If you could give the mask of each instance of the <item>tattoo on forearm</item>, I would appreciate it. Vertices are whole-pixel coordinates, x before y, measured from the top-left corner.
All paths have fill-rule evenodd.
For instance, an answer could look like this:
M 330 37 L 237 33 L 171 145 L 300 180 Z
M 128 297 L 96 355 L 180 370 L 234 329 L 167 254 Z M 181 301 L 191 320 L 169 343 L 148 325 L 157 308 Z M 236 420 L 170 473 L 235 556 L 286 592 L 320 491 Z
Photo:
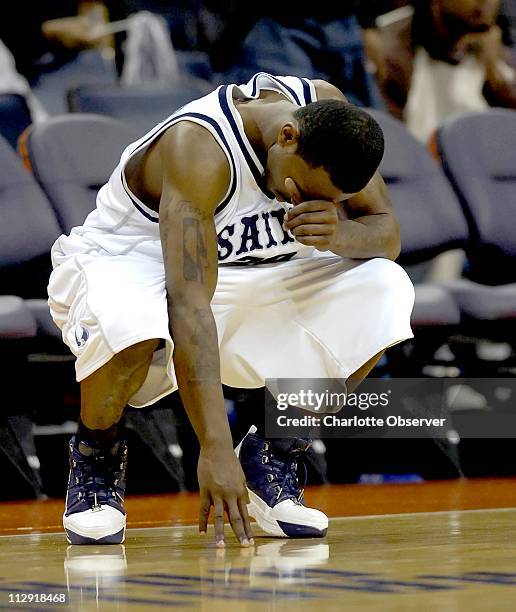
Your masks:
M 192 202 L 184 200 L 180 200 L 177 205 L 177 213 L 195 215 L 195 217 L 206 220 L 213 216 L 213 214 L 203 210 L 201 208 L 194 206 Z
M 182 229 L 183 233 L 182 239 L 183 249 L 183 275 L 185 280 L 203 282 L 205 278 L 205 271 L 208 265 L 206 243 L 203 227 L 198 219 L 191 217 L 187 217 L 183 219 Z

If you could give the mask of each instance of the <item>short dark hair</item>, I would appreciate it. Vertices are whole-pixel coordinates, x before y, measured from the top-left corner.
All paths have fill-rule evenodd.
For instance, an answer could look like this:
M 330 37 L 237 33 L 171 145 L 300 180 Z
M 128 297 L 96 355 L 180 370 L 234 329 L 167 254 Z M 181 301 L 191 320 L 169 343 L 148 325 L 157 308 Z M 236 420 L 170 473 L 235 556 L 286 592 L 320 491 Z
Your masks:
M 314 168 L 322 167 L 327 170 L 334 185 L 346 193 L 355 193 L 363 189 L 371 179 L 379 165 L 384 153 L 384 140 L 382 131 L 379 125 L 368 113 L 349 103 L 338 100 L 329 99 L 311 103 L 298 109 L 293 115 L 299 123 L 299 138 L 297 152 L 307 164 Z

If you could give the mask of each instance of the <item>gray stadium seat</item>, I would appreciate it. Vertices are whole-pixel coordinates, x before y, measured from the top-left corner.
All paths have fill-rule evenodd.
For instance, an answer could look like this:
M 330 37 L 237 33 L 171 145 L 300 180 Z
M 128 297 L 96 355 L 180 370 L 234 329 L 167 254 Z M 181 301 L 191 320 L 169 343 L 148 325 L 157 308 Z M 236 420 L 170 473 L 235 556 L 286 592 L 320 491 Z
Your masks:
M 52 245 L 61 232 L 54 213 L 46 197 L 34 178 L 24 167 L 20 159 L 6 141 L 0 137 L 0 293 L 18 295 L 23 298 L 41 298 L 46 295 L 46 287 L 50 270 L 49 252 Z
M 95 206 L 96 196 L 99 189 L 107 180 L 118 162 L 124 148 L 137 138 L 137 133 L 129 126 L 117 120 L 99 115 L 87 114 L 70 114 L 51 118 L 44 123 L 32 126 L 26 144 L 28 158 L 36 178 L 42 187 L 54 209 L 62 230 L 67 233 L 75 226 L 81 225 Z
M 443 167 L 460 200 L 470 227 L 471 245 L 468 254 L 470 265 L 468 276 L 480 283 L 496 285 L 516 282 L 516 238 L 514 229 L 516 218 L 516 111 L 505 109 L 491 109 L 484 112 L 467 113 L 450 118 L 441 126 L 436 135 L 437 146 L 443 163 Z
M 388 187 L 400 223 L 402 251 L 398 261 L 411 273 L 411 265 L 430 261 L 434 256 L 451 249 L 465 246 L 468 235 L 467 224 L 458 201 L 444 174 L 425 147 L 412 136 L 401 122 L 383 112 L 367 109 L 383 128 L 385 139 L 385 153 L 380 167 L 380 171 Z M 458 324 L 460 320 L 459 309 L 445 288 L 435 285 L 416 283 L 416 300 L 411 323 L 416 328 L 422 328 Z
M 24 301 L 19 296 L 4 295 L 0 295 L 0 340 L 10 339 L 29 338 L 35 337 L 37 332 L 37 323 L 30 309 Z
M 177 85 L 157 88 L 149 88 L 149 86 L 111 87 L 93 85 L 78 87 L 69 91 L 67 96 L 69 109 L 73 112 L 96 113 L 110 116 L 125 121 L 137 129 L 142 135 L 185 104 L 210 92 L 214 88 L 210 84 L 200 79 L 191 78 Z
M 454 297 L 461 309 L 463 328 L 470 336 L 510 343 L 514 354 L 499 363 L 480 362 L 464 356 L 475 375 L 497 372 L 513 364 L 516 350 L 516 241 L 516 111 L 504 109 L 491 109 L 483 112 L 467 113 L 453 117 L 443 123 L 436 135 L 437 146 L 446 172 L 458 195 L 470 228 L 471 241 L 467 250 L 470 266 L 464 279 L 447 283 L 446 288 Z

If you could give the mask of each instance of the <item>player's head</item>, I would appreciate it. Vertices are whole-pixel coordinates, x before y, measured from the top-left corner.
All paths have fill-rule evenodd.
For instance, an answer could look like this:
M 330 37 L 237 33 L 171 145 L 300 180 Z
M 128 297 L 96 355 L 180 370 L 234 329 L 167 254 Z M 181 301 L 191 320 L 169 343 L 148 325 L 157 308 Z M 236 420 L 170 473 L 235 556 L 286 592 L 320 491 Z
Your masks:
M 282 125 L 276 141 L 268 152 L 266 174 L 266 187 L 280 199 L 290 199 L 285 189 L 285 178 L 293 178 L 305 199 L 323 199 L 341 201 L 361 191 L 371 179 L 378 167 L 384 152 L 384 141 L 381 128 L 369 114 L 350 104 L 339 100 L 322 100 L 297 109 L 293 114 L 292 120 Z

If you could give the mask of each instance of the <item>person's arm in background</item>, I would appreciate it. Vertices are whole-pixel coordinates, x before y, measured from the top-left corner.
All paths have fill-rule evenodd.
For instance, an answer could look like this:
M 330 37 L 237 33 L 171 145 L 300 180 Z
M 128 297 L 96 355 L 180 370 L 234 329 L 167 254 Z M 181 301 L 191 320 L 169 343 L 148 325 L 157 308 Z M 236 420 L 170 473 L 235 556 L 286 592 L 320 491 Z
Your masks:
M 213 212 L 226 195 L 230 178 L 230 171 L 227 158 L 214 139 L 203 127 L 183 122 L 169 130 L 158 142 L 163 178 L 159 221 L 164 261 L 170 331 L 174 344 L 173 360 L 179 391 L 189 419 L 199 440 L 201 449 L 198 465 L 198 477 L 201 499 L 199 526 L 201 533 L 206 532 L 210 508 L 214 507 L 216 540 L 218 545 L 224 545 L 224 510 L 228 515 L 231 525 L 242 545 L 248 545 L 252 536 L 246 506 L 248 501 L 244 475 L 234 451 L 222 390 L 217 330 L 210 303 L 216 287 L 218 263 L 217 238 Z
M 497 7 L 495 3 L 485 7 L 487 11 L 482 31 L 469 31 L 455 38 L 448 32 L 449 52 L 449 58 L 454 63 L 459 63 L 466 55 L 475 56 L 485 70 L 484 96 L 491 106 L 503 106 L 516 109 L 516 55 L 514 50 L 511 29 L 510 9 L 503 4 Z
M 78 50 L 85 49 L 106 44 L 106 37 L 99 38 L 95 33 L 95 28 L 109 20 L 107 10 L 104 2 L 97 0 L 83 0 L 77 3 L 78 14 L 73 16 L 58 18 L 45 21 L 42 25 L 42 31 L 47 40 L 55 44 L 60 45 L 69 50 Z
M 299 242 L 308 246 L 312 246 L 322 251 L 329 250 L 340 256 L 348 258 L 367 259 L 379 257 L 395 260 L 400 253 L 400 242 L 399 225 L 390 200 L 386 186 L 380 175 L 377 171 L 366 187 L 343 203 L 339 203 L 322 200 L 303 201 L 303 197 L 292 179 L 287 179 L 286 188 L 295 206 L 289 210 L 285 222 L 285 227 L 289 229 Z M 345 96 L 334 86 L 324 81 L 313 81 L 316 88 L 318 99 L 335 99 L 346 101 Z M 320 228 L 320 235 L 314 235 L 313 226 Z
M 476 55 L 479 61 L 485 66 L 486 78 L 484 89 L 484 94 L 489 103 L 493 106 L 502 106 L 510 108 L 516 108 L 516 63 L 509 48 L 504 45 L 501 28 L 497 25 L 493 25 L 490 29 L 485 32 L 465 35 L 457 44 L 459 51 L 465 52 L 469 51 Z

